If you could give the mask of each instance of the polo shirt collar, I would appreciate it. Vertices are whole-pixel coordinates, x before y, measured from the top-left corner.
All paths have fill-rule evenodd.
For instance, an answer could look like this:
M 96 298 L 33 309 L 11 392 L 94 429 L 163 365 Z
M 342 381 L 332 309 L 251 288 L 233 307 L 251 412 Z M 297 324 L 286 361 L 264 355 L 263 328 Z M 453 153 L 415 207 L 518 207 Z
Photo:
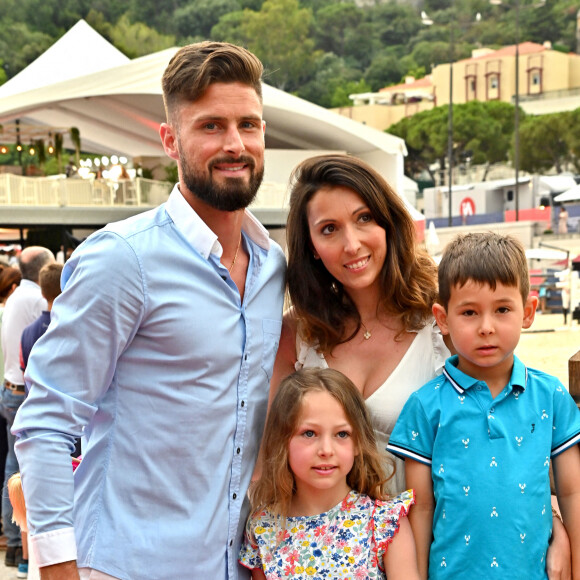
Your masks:
M 199 216 L 187 202 L 176 184 L 173 189 L 166 204 L 166 210 L 178 230 L 206 260 L 213 254 L 219 259 L 223 253 L 223 249 L 216 235 Z M 243 232 L 257 245 L 266 251 L 270 249 L 270 238 L 267 230 L 249 211 L 245 210 L 242 225 Z
M 458 355 L 453 355 L 446 360 L 443 373 L 455 389 L 461 394 L 478 383 L 478 380 L 466 374 L 457 368 L 458 362 Z M 514 355 L 514 363 L 509 383 L 512 391 L 515 387 L 522 391 L 525 390 L 527 382 L 527 369 L 517 356 Z

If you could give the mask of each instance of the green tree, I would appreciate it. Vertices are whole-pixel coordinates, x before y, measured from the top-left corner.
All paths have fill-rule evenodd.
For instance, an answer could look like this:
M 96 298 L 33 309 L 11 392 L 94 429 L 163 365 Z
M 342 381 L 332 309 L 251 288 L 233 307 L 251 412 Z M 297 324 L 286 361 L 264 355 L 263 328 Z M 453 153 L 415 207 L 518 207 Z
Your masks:
M 580 172 L 580 107 L 574 110 L 563 114 L 564 116 L 564 123 L 566 127 L 565 138 L 571 154 L 571 160 L 576 170 Z
M 513 137 L 514 125 L 514 108 L 511 104 L 498 101 L 483 102 L 479 101 L 471 101 L 467 103 L 454 106 L 454 128 L 453 135 L 455 158 L 454 163 L 468 156 L 472 158 L 474 164 L 486 165 L 484 181 L 491 164 L 507 161 Z M 520 111 L 522 117 L 524 112 Z
M 377 91 L 382 88 L 389 85 L 398 84 L 403 75 L 408 71 L 405 65 L 399 58 L 384 51 L 375 56 L 370 65 L 365 71 L 364 78 L 367 83 L 371 87 L 373 91 Z
M 218 23 L 211 29 L 211 38 L 215 40 L 226 41 L 240 45 L 246 45 L 245 35 L 242 26 L 244 18 L 244 11 L 240 10 L 240 11 L 231 12 L 221 17 Z
M 356 69 L 349 67 L 345 62 L 345 60 L 331 53 L 326 53 L 317 59 L 315 67 L 315 71 L 310 80 L 300 86 L 296 93 L 296 95 L 304 99 L 328 108 L 333 106 L 336 91 L 342 86 L 351 82 L 355 83 L 359 81 L 360 77 L 360 72 Z
M 433 182 L 437 180 L 430 166 L 438 161 L 442 171 L 446 166 L 447 142 L 447 118 L 448 110 L 447 106 L 441 106 L 405 118 L 388 128 L 386 132 L 403 138 L 407 144 L 408 155 L 405 161 L 407 174 L 412 175 L 423 170 L 428 172 Z
M 567 116 L 562 114 L 548 114 L 539 116 L 527 116 L 520 125 L 520 165 L 522 170 L 532 173 L 538 173 L 555 167 L 557 173 L 561 173 L 570 156 L 570 150 L 566 138 L 568 127 L 566 126 Z
M 507 160 L 513 138 L 514 120 L 514 107 L 508 103 L 472 101 L 453 106 L 453 160 L 455 165 L 463 158 L 470 156 L 475 164 L 487 164 L 486 173 L 490 164 Z M 409 153 L 406 163 L 410 174 L 426 169 L 435 182 L 435 176 L 429 167 L 438 160 L 441 169 L 446 167 L 448 160 L 448 105 L 443 105 L 402 120 L 388 128 L 388 132 L 405 139 Z
M 326 52 L 332 52 L 339 56 L 345 56 L 345 52 L 346 38 L 350 29 L 356 29 L 363 19 L 364 15 L 362 10 L 353 4 L 330 4 L 316 12 L 315 31 L 315 38 L 318 47 Z
M 320 52 L 315 50 L 314 42 L 310 36 L 312 21 L 312 10 L 300 8 L 298 0 L 266 0 L 259 12 L 244 9 L 241 27 L 248 48 L 258 56 L 266 66 L 268 82 L 283 90 L 296 90 L 313 71 L 316 60 Z
M 53 39 L 49 36 L 41 32 L 31 30 L 25 22 L 13 22 L 5 19 L 0 25 L 0 53 L 4 62 L 4 69 L 7 77 L 10 78 L 14 76 L 44 52 L 53 43 Z M 13 50 L 16 45 L 19 50 Z
M 129 21 L 128 15 L 123 15 L 116 24 L 112 27 L 110 32 L 112 40 L 117 48 L 126 54 L 129 58 L 134 58 L 159 51 L 175 45 L 175 36 L 161 34 L 141 22 L 133 23 Z
M 331 106 L 333 108 L 352 105 L 352 100 L 348 97 L 352 94 L 370 92 L 371 88 L 363 79 L 357 82 L 351 81 L 345 84 L 342 84 L 335 89 L 331 99 Z
M 181 38 L 196 37 L 207 39 L 211 34 L 211 30 L 219 21 L 222 16 L 240 10 L 240 3 L 236 0 L 197 0 L 175 10 L 173 14 L 174 23 L 173 27 Z

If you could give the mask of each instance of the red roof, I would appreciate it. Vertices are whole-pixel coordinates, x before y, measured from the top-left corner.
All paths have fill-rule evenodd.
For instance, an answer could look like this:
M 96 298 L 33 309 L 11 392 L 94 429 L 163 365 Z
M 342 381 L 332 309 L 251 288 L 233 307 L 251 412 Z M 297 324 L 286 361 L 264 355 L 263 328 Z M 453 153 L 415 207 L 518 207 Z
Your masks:
M 432 79 L 428 77 L 424 77 L 409 83 L 404 83 L 383 88 L 378 90 L 381 92 L 397 92 L 414 88 L 432 87 L 433 85 Z
M 480 56 L 474 57 L 460 61 L 461 62 L 476 61 L 507 56 L 515 56 L 516 49 L 516 45 L 510 45 Z M 524 42 L 519 44 L 519 54 L 522 55 L 543 52 L 549 49 L 540 44 L 531 42 Z

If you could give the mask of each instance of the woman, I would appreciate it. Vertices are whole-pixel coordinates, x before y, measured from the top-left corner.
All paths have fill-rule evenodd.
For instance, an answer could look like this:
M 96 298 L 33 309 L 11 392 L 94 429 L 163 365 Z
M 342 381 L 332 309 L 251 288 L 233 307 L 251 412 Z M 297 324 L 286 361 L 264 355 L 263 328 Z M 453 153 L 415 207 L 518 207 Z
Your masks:
M 281 380 L 295 370 L 304 367 L 331 367 L 348 376 L 362 393 L 370 410 L 379 448 L 383 451 L 400 412 L 409 395 L 440 372 L 450 352 L 432 318 L 432 306 L 436 296 L 436 266 L 426 253 L 417 248 L 414 224 L 401 199 L 375 170 L 361 160 L 347 155 L 334 154 L 314 157 L 303 161 L 293 172 L 287 229 L 288 263 L 287 282 L 291 308 L 284 316 L 282 334 L 272 379 L 272 397 Z M 554 539 L 548 552 L 547 567 L 551 580 L 570 578 L 570 556 L 569 542 L 563 525 L 554 518 Z M 404 467 L 401 461 L 391 456 L 397 467 L 388 492 L 399 493 L 405 489 Z
M 408 396 L 440 371 L 449 352 L 438 329 L 433 325 L 431 308 L 436 295 L 436 265 L 416 244 L 414 223 L 401 199 L 378 173 L 361 160 L 345 155 L 324 155 L 305 160 L 294 170 L 287 227 L 288 255 L 288 288 L 292 309 L 286 313 L 272 384 L 275 388 L 283 377 L 301 367 L 330 367 L 341 371 L 352 380 L 362 393 L 371 413 L 379 447 L 384 451 L 394 424 Z M 402 461 L 393 459 L 399 464 L 389 492 L 404 491 L 404 472 Z

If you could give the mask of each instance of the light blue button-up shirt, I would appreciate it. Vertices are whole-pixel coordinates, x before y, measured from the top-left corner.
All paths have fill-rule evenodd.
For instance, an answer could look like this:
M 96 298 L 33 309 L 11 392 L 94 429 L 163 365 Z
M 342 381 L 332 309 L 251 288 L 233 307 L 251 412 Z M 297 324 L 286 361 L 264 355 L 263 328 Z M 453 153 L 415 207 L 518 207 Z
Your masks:
M 166 205 L 97 231 L 77 249 L 63 270 L 63 292 L 53 305 L 51 326 L 32 350 L 26 377 L 31 390 L 14 423 L 33 548 L 41 566 L 77 558 L 79 567 L 90 567 L 122 579 L 236 579 L 245 575 L 236 563 L 247 511 L 246 491 L 254 468 L 267 407 L 268 389 L 281 329 L 285 260 L 281 248 L 269 240 L 266 230 L 247 212 L 243 221 L 243 242 L 250 255 L 243 303 L 227 269 L 219 263 L 222 249 L 215 235 L 185 201 L 176 186 Z M 83 460 L 73 477 L 69 456 L 76 438 L 83 434 L 88 441 Z

